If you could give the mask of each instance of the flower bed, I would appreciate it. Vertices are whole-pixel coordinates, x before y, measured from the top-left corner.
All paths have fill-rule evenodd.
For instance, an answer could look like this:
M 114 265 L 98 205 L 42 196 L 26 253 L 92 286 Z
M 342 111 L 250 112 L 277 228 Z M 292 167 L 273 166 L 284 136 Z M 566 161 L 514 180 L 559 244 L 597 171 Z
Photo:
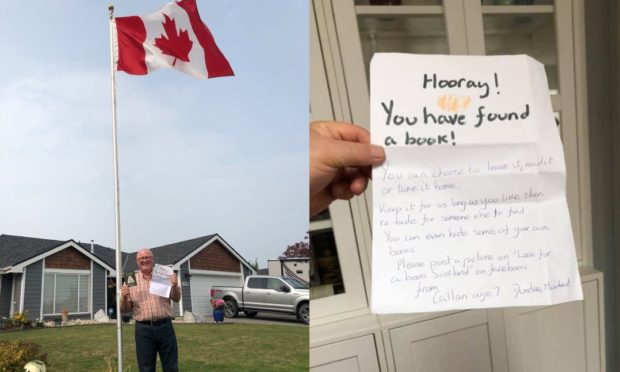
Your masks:
M 16 312 L 9 318 L 4 317 L 0 319 L 0 330 L 15 330 L 29 328 L 34 328 L 43 327 L 43 322 L 38 319 L 34 320 L 29 320 L 27 316 L 27 311 L 22 312 Z

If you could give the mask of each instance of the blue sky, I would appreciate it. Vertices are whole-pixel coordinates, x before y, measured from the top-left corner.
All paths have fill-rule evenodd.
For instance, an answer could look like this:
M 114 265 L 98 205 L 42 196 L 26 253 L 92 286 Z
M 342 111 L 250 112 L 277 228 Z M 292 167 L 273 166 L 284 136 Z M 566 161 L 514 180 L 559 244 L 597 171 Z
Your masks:
M 218 233 L 250 262 L 258 258 L 261 267 L 284 251 L 287 245 L 304 239 L 308 219 L 307 144 L 308 101 L 308 4 L 306 0 L 197 0 L 200 13 L 235 72 L 236 77 L 199 80 L 173 70 L 160 69 L 145 77 L 117 73 L 117 112 L 120 174 L 121 248 L 126 251 L 167 244 L 213 233 Z M 108 1 L 1 2 L 0 9 L 0 124 L 0 233 L 63 240 L 72 239 L 114 247 L 114 213 Z M 113 1 L 116 16 L 143 15 L 156 11 L 165 1 Z

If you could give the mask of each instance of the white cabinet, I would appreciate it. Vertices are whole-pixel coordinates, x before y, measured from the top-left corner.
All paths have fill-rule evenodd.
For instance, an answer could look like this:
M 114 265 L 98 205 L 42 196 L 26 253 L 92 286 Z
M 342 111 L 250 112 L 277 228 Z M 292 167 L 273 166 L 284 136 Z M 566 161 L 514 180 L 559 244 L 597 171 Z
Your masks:
M 501 345 L 501 336 L 493 338 L 492 328 L 502 325 L 491 322 L 488 310 L 470 310 L 431 320 L 394 328 L 388 331 L 393 351 L 395 371 L 433 372 L 454 371 L 472 371 L 489 372 L 506 370 L 505 359 L 499 358 L 494 362 L 491 350 Z
M 602 324 L 603 317 L 602 308 L 602 274 L 585 269 L 581 273 L 583 279 L 582 286 L 584 294 L 584 301 L 571 302 L 554 306 L 542 307 L 510 308 L 504 310 L 504 319 L 508 358 L 510 362 L 510 371 L 518 372 L 545 371 L 605 371 L 602 350 L 604 330 Z
M 580 17 L 573 12 L 580 10 L 580 1 L 536 1 L 548 4 L 511 6 L 483 5 L 477 0 L 413 1 L 402 1 L 407 4 L 423 4 L 436 3 L 440 5 L 398 5 L 384 6 L 362 5 L 364 1 L 345 0 L 341 1 L 316 0 L 315 4 L 321 3 L 322 8 L 331 7 L 333 19 L 335 39 L 329 42 L 332 51 L 336 42 L 341 48 L 330 61 L 340 58 L 342 72 L 341 83 L 337 92 L 341 106 L 348 102 L 350 110 L 342 110 L 342 115 L 336 119 L 351 121 L 369 127 L 369 101 L 367 71 L 373 52 L 409 52 L 435 54 L 529 54 L 545 65 L 552 95 L 552 104 L 558 120 L 565 151 L 567 170 L 567 195 L 577 250 L 576 255 L 581 264 L 592 265 L 591 248 L 591 220 L 585 100 L 577 91 L 585 91 L 583 49 L 580 45 Z
M 334 259 L 316 260 L 315 275 L 327 269 L 340 268 L 338 285 L 321 283 L 314 292 L 310 333 L 311 367 L 313 371 L 333 370 L 344 371 L 382 370 L 389 371 L 604 371 L 604 349 L 602 275 L 592 268 L 591 220 L 587 124 L 586 120 L 583 0 L 534 0 L 534 5 L 494 5 L 511 0 L 311 0 L 311 77 L 310 106 L 312 120 L 335 120 L 352 122 L 369 128 L 368 64 L 374 52 L 404 52 L 440 54 L 528 54 L 545 64 L 551 90 L 551 98 L 564 145 L 567 168 L 567 194 L 585 298 L 581 301 L 548 307 L 499 309 L 385 316 L 373 315 L 369 310 L 371 263 L 371 190 L 349 202 L 339 202 L 331 206 L 328 219 L 311 222 L 311 232 L 333 231 Z M 396 5 L 369 5 L 370 2 L 400 4 Z
M 367 302 L 354 222 L 351 218 L 351 205 L 347 202 L 336 202 L 329 207 L 329 217 L 310 222 L 310 237 L 313 248 L 311 275 L 311 286 L 312 306 L 311 319 L 316 325 L 318 320 L 331 315 L 343 314 L 354 315 L 367 313 Z M 321 47 L 317 27 L 324 29 L 326 26 L 322 18 L 316 18 L 311 11 L 310 32 L 311 62 L 311 79 L 310 88 L 311 100 L 310 107 L 312 117 L 316 119 L 332 120 L 341 115 L 339 111 L 345 103 L 336 102 L 336 97 L 330 93 L 337 89 L 332 82 L 342 73 L 335 64 L 324 65 L 323 61 L 329 57 L 331 50 Z M 337 275 L 332 274 L 337 270 Z
M 403 371 L 438 372 L 449 371 L 476 372 L 480 371 L 507 372 L 553 372 L 557 371 L 594 372 L 605 371 L 602 289 L 602 273 L 589 269 L 581 269 L 584 300 L 552 306 L 478 310 L 426 314 L 414 316 L 361 316 L 310 327 L 310 366 L 312 371 Z
M 380 371 L 377 356 L 373 335 L 369 335 L 311 349 L 310 354 L 310 370 L 314 372 L 342 372 L 349 371 L 372 372 Z

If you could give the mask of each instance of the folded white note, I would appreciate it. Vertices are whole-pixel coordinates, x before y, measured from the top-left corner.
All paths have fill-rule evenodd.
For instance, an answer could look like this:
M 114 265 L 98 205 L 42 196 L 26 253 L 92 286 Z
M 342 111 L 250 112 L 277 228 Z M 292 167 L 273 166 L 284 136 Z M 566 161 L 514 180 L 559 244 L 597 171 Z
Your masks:
M 583 299 L 566 199 L 566 173 L 562 146 L 552 109 L 543 65 L 528 56 L 452 56 L 382 53 L 374 55 L 371 65 L 371 134 L 373 143 L 384 145 L 388 161 L 373 170 L 373 240 L 371 309 L 375 313 L 402 313 L 490 307 L 544 305 Z
M 149 289 L 149 293 L 168 298 L 170 294 L 171 290 L 171 285 L 170 281 L 173 273 L 173 269 L 167 266 L 156 264 L 155 265 L 152 272 L 152 277 Z

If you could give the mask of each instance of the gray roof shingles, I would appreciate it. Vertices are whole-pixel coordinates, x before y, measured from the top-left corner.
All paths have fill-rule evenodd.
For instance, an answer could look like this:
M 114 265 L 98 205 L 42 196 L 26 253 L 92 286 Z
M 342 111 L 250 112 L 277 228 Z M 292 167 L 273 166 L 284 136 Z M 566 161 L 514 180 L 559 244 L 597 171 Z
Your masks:
M 39 255 L 68 242 L 72 240 L 63 241 L 1 234 L 0 237 L 0 268 L 4 267 L 13 266 Z M 115 268 L 115 250 L 94 243 L 94 255 L 110 266 Z M 86 250 L 90 252 L 91 248 L 91 243 L 77 243 Z M 123 253 L 123 257 L 129 254 Z
M 110 266 L 114 268 L 116 267 L 116 251 L 113 249 L 96 244 L 94 244 L 94 254 L 103 261 Z M 80 241 L 79 245 L 90 252 L 91 248 L 91 243 L 81 243 Z M 121 262 L 124 262 L 129 255 L 129 253 L 121 252 Z
M 0 235 L 0 267 L 6 267 L 16 265 L 37 255 L 45 252 L 66 242 L 54 240 L 42 239 L 8 235 Z
M 218 234 L 212 234 L 205 236 L 196 238 L 180 242 L 170 244 L 158 247 L 150 248 L 154 255 L 155 263 L 163 265 L 175 264 L 203 244 Z M 124 271 L 128 272 L 137 270 L 136 260 L 135 259 L 137 252 L 130 253 L 124 266 Z
M 0 268 L 16 265 L 22 262 L 68 242 L 72 240 L 62 241 L 1 234 L 0 237 Z M 158 247 L 151 248 L 155 258 L 155 262 L 162 265 L 175 264 L 199 247 L 218 235 L 216 234 L 209 235 Z M 94 255 L 113 268 L 116 268 L 115 259 L 115 250 L 94 243 Z M 124 272 L 134 271 L 138 269 L 135 260 L 137 252 L 127 253 L 122 252 L 122 264 Z M 91 250 L 91 244 L 78 242 L 81 247 L 90 252 Z M 248 265 L 250 264 L 242 258 L 243 262 Z

